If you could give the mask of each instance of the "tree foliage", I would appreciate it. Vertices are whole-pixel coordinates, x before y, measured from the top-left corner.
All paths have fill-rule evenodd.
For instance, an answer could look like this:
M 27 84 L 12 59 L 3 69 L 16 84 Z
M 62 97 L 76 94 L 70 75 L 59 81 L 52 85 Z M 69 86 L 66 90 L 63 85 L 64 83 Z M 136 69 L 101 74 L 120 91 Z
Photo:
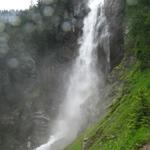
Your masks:
M 134 47 L 136 54 L 137 58 L 139 59 L 141 63 L 141 67 L 142 69 L 149 68 L 150 66 L 150 43 L 149 45 L 150 41 L 150 1 L 148 0 L 139 0 L 138 4 L 137 5 L 134 9 L 133 14 L 131 25 L 131 33 L 133 40 L 134 38 L 135 43 L 135 47 Z

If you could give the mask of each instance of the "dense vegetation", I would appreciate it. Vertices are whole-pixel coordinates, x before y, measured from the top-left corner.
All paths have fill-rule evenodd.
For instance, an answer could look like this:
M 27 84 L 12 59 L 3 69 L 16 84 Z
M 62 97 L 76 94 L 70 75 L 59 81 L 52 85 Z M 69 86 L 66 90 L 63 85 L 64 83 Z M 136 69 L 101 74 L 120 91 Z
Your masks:
M 149 46 L 150 38 L 150 0 L 139 0 L 138 4 L 133 6 L 127 6 L 126 9 L 125 21 L 126 31 L 124 36 L 125 38 L 125 55 L 123 60 L 121 64 L 115 68 L 112 72 L 112 77 L 113 75 L 117 76 L 117 81 L 122 82 L 123 86 L 116 87 L 118 91 L 109 109 L 109 113 L 100 121 L 94 126 L 90 128 L 84 133 L 72 144 L 66 150 L 77 150 L 81 149 L 90 150 L 133 150 L 137 149 L 150 142 L 150 44 Z
M 130 7 L 128 6 L 126 11 L 127 15 L 127 18 L 130 18 L 130 30 L 128 39 L 133 46 L 131 49 L 131 51 L 135 52 L 138 60 L 140 60 L 141 65 L 141 69 L 145 69 L 150 67 L 150 43 L 149 45 L 150 39 L 150 1 L 146 0 L 139 0 L 138 4 L 135 6 Z

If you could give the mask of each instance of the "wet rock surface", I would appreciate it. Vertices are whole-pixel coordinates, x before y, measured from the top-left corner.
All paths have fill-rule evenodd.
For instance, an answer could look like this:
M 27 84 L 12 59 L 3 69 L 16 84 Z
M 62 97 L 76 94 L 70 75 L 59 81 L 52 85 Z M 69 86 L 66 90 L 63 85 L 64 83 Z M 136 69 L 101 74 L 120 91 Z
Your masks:
M 106 14 L 109 25 L 110 37 L 110 60 L 111 68 L 112 68 L 118 64 L 121 60 L 123 57 L 123 21 L 125 5 L 125 0 L 115 0 L 109 1 L 111 0 L 106 0 L 105 9 L 105 14 Z
M 0 150 L 14 150 L 18 149 L 23 150 L 29 150 L 34 148 L 41 144 L 46 142 L 50 133 L 49 129 L 54 118 L 56 117 L 58 109 L 58 103 L 61 104 L 63 99 L 60 95 L 64 95 L 65 87 L 61 87 L 64 85 L 64 81 L 68 81 L 69 68 L 77 54 L 78 43 L 77 41 L 78 37 L 82 34 L 83 18 L 87 15 L 90 10 L 85 5 L 87 1 L 73 0 L 59 0 L 55 1 L 51 0 L 41 0 L 38 6 L 26 11 L 10 11 L 12 12 L 4 11 L 0 12 L 0 104 Z M 123 2 L 120 0 L 112 0 L 111 3 L 106 4 L 106 12 L 110 26 L 111 36 L 111 67 L 115 66 L 121 59 L 123 54 L 122 47 L 122 20 Z
M 26 11 L 0 11 L 0 62 L 0 103 L 1 101 L 0 110 L 0 149 L 4 150 L 14 150 L 19 149 L 23 150 L 32 149 L 41 144 L 46 142 L 50 133 L 49 129 L 52 121 L 56 117 L 59 102 L 60 104 L 63 98 L 58 95 L 63 95 L 63 90 L 62 86 L 64 78 L 67 78 L 67 71 L 72 61 L 76 54 L 77 42 L 78 37 L 81 32 L 82 20 L 84 16 L 78 15 L 74 16 L 74 7 L 79 4 L 73 5 L 67 1 L 59 1 L 58 2 L 54 1 L 43 1 L 36 7 Z

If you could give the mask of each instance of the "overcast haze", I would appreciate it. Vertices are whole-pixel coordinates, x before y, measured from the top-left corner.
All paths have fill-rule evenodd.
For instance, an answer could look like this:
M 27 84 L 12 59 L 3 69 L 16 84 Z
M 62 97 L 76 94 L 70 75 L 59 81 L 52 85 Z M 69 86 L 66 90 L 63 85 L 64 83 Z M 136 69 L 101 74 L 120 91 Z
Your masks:
M 31 4 L 31 0 L 0 0 L 0 10 L 8 10 L 12 9 L 19 10 L 17 9 L 21 10 L 19 9 L 25 10 L 23 9 L 28 9 Z M 36 1 L 38 0 L 32 0 L 33 4 L 36 4 Z

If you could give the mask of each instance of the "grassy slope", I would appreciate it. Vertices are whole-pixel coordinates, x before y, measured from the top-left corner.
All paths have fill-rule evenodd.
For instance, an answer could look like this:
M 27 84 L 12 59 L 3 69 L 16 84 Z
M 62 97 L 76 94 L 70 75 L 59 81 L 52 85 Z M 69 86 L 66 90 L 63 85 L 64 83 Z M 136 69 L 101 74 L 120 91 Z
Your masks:
M 138 70 L 138 65 L 134 65 L 134 67 L 127 71 L 122 78 L 126 82 L 122 92 L 111 106 L 109 114 L 101 121 L 81 135 L 74 143 L 67 148 L 67 150 L 81 150 L 84 137 L 88 138 L 87 145 L 87 149 L 92 150 L 133 150 L 139 147 L 145 143 L 150 142 L 150 70 L 148 69 L 142 72 Z
M 103 120 L 99 121 L 96 125 L 89 129 L 78 138 L 77 138 L 75 142 L 69 146 L 66 150 L 81 150 L 83 144 L 84 138 L 88 138 L 86 145 L 86 149 L 91 150 L 133 150 L 137 149 L 146 143 L 150 143 L 150 75 L 149 62 L 150 64 L 149 57 L 149 46 L 146 42 L 148 36 L 142 36 L 148 28 L 147 27 L 150 22 L 150 14 L 148 17 L 148 13 L 143 14 L 140 12 L 139 15 L 137 11 L 134 7 L 127 11 L 127 16 L 130 20 L 129 16 L 132 14 L 136 21 L 130 24 L 133 29 L 134 34 L 129 34 L 127 38 L 127 45 L 129 45 L 131 44 L 135 46 L 130 49 L 130 53 L 134 56 L 136 52 L 137 53 L 136 57 L 141 56 L 132 63 L 130 67 L 126 67 L 126 65 L 122 62 L 119 66 L 114 69 L 117 73 L 119 70 L 123 72 L 121 77 L 117 80 L 122 80 L 124 83 L 124 85 L 121 92 L 117 94 L 115 99 L 110 107 L 110 111 L 107 115 Z M 146 14 L 145 20 L 149 21 L 144 24 L 139 20 Z M 142 11 L 145 12 L 146 6 L 140 4 L 139 6 L 143 8 L 138 11 L 144 10 Z M 140 53 L 139 54 L 139 50 L 145 50 Z M 128 63 L 128 60 L 123 60 L 127 63 Z M 145 4 L 149 2 L 145 0 Z M 139 29 L 135 30 L 137 26 Z M 130 48 L 127 46 L 126 50 Z M 132 35 L 135 37 L 132 39 Z M 133 50 L 135 52 L 133 55 Z M 136 17 L 139 16 L 139 18 Z M 141 24 L 138 23 L 141 22 Z

